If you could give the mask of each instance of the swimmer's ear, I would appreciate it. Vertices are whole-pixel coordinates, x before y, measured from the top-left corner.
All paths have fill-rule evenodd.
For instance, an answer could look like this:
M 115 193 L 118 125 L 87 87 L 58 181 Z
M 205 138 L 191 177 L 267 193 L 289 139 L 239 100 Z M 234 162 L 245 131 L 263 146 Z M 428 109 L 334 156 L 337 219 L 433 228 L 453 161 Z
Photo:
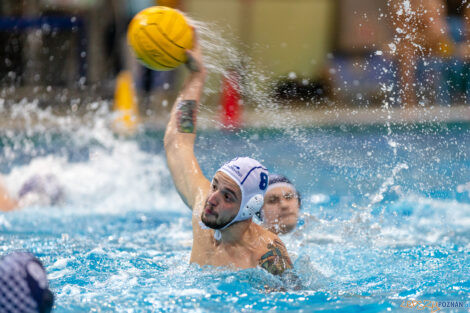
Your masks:
M 260 208 L 255 214 L 259 221 L 262 222 L 263 222 L 264 218 L 264 209 L 263 211 L 264 203 L 264 196 Z
M 260 213 L 264 200 L 263 196 L 261 194 L 257 194 L 250 199 L 246 205 L 246 209 L 248 213 L 250 216 L 254 216 L 254 215 L 258 216 L 259 212 Z
M 262 223 L 264 218 L 263 212 L 263 211 L 264 210 L 260 209 L 261 210 L 256 213 L 256 216 Z

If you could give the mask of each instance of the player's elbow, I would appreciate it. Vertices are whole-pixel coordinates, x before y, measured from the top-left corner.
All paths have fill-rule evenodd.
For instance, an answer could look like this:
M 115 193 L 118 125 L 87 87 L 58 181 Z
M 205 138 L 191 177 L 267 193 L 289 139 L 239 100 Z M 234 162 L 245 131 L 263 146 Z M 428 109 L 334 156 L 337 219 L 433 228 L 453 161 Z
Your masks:
M 167 152 L 177 147 L 178 146 L 177 142 L 177 138 L 174 133 L 168 132 L 166 132 L 164 138 L 164 147 Z
M 194 140 L 195 136 L 190 134 L 181 134 L 175 133 L 170 131 L 165 133 L 164 140 L 164 147 L 167 154 L 171 153 L 172 151 L 176 151 L 180 154 L 183 150 L 193 154 L 192 149 L 194 145 Z

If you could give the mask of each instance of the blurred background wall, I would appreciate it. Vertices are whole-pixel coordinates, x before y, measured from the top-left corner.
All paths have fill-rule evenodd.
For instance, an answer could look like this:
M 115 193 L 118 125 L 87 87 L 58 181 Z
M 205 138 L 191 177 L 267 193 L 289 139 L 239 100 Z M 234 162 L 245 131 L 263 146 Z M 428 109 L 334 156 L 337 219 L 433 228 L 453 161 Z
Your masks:
M 0 68 L 3 86 L 14 84 L 19 87 L 23 85 L 52 85 L 70 88 L 86 84 L 94 84 L 96 88 L 106 89 L 106 79 L 111 81 L 125 62 L 122 50 L 126 26 L 131 17 L 141 9 L 154 3 L 150 1 L 98 0 L 32 0 L 28 1 L 2 0 L 0 7 L 2 19 L 0 30 L 0 41 L 4 43 L 0 53 Z M 329 0 L 187 0 L 173 2 L 196 19 L 212 23 L 223 29 L 228 41 L 253 60 L 256 65 L 268 69 L 272 74 L 274 79 L 285 76 L 292 72 L 302 76 L 313 77 L 318 75 L 324 65 L 326 53 L 331 50 L 335 1 Z
M 126 30 L 128 22 L 141 9 L 155 4 L 172 6 L 181 9 L 197 20 L 210 23 L 221 30 L 227 41 L 252 60 L 256 67 L 269 74 L 274 94 L 282 99 L 297 101 L 334 101 L 345 104 L 361 105 L 380 104 L 383 100 L 382 84 L 398 84 L 396 63 L 408 57 L 404 55 L 394 56 L 386 53 L 398 34 L 390 18 L 390 4 L 401 0 L 141 0 L 1 0 L 0 8 L 0 97 L 7 98 L 36 97 L 48 101 L 52 98 L 63 102 L 70 98 L 112 98 L 117 74 L 123 69 L 132 68 L 137 77 L 137 86 L 143 96 L 168 89 L 168 82 L 176 83 L 181 80 L 181 70 L 170 73 L 154 73 L 135 66 L 126 46 Z M 470 82 L 468 78 L 468 62 L 456 55 L 454 60 L 443 54 L 434 56 L 433 66 L 427 66 L 432 58 L 422 52 L 417 66 L 417 81 L 430 82 L 422 87 L 425 96 L 433 90 L 442 90 L 441 95 L 449 95 L 446 99 L 435 94 L 429 100 L 440 103 L 464 102 L 470 99 Z M 445 82 L 459 79 L 465 78 L 455 83 L 463 97 L 452 99 L 453 91 Z M 454 7 L 461 20 L 465 7 L 457 3 Z M 456 59 L 459 63 L 459 73 L 455 72 L 451 64 Z M 444 6 L 453 1 L 431 0 Z M 462 27 L 453 32 L 460 32 L 470 45 Z
M 241 51 L 245 52 L 257 63 L 264 68 L 269 68 L 275 77 L 286 75 L 290 72 L 295 72 L 305 76 L 318 75 L 324 64 L 325 56 L 331 47 L 333 26 L 332 20 L 336 1 L 328 0 L 234 0 L 187 0 L 184 7 L 190 15 L 204 21 L 214 21 L 241 41 L 235 43 Z

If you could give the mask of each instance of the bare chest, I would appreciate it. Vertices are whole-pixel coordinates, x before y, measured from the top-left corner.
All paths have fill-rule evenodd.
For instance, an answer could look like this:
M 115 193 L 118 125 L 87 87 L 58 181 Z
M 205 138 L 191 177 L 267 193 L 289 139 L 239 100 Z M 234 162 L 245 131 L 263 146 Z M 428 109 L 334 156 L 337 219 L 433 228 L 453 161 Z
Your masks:
M 203 243 L 199 241 L 199 244 L 194 244 L 191 256 L 191 263 L 196 263 L 200 265 L 208 265 L 220 267 L 229 267 L 246 269 L 247 268 L 253 268 L 257 267 L 260 256 L 260 254 L 255 247 L 245 247 L 241 246 L 235 247 L 229 247 L 223 244 L 217 245 L 212 242 Z

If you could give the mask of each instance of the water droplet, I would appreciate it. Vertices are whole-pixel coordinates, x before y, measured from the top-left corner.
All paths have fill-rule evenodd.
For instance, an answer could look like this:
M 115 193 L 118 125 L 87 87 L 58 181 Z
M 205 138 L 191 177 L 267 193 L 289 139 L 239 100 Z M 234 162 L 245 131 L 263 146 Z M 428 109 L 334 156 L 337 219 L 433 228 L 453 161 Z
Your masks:
M 291 79 L 296 79 L 297 77 L 296 73 L 295 72 L 291 72 L 288 74 L 288 78 Z

